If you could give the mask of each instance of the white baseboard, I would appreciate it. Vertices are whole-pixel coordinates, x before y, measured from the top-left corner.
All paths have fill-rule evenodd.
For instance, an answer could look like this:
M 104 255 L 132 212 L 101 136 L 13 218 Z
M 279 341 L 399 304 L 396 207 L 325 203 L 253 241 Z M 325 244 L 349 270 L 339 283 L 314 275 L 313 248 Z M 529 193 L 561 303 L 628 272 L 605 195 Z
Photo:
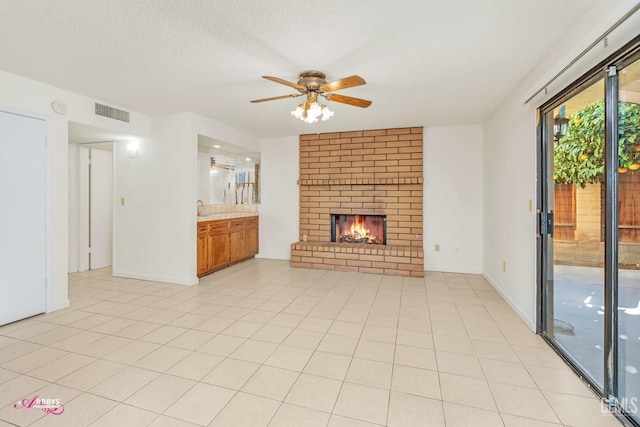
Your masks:
M 432 266 L 424 265 L 424 272 L 436 272 L 449 273 L 468 274 L 472 274 L 481 275 L 482 274 L 481 270 L 474 270 L 454 267 Z
M 190 286 L 198 284 L 199 282 L 198 278 L 195 276 L 192 278 L 175 277 L 159 276 L 154 275 L 144 274 L 122 271 L 118 271 L 114 270 L 112 273 L 113 276 L 118 277 L 129 278 L 143 280 L 160 282 L 173 284 L 186 285 Z
M 481 274 L 492 286 L 500 295 L 514 311 L 525 323 L 534 333 L 536 330 L 536 324 L 535 320 L 530 318 L 503 290 L 490 276 L 485 273 Z
M 70 301 L 71 300 L 67 299 L 64 301 L 56 305 L 52 305 L 52 306 L 48 308 L 47 313 L 56 311 L 67 308 L 70 306 Z

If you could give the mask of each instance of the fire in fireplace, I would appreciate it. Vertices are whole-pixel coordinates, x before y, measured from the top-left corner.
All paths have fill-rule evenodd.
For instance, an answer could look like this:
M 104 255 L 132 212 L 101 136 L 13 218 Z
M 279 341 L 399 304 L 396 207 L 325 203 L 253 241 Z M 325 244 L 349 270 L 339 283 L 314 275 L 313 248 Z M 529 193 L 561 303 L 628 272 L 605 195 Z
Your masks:
M 375 244 L 386 245 L 386 215 L 365 215 L 343 214 L 331 214 L 331 241 L 345 243 Z

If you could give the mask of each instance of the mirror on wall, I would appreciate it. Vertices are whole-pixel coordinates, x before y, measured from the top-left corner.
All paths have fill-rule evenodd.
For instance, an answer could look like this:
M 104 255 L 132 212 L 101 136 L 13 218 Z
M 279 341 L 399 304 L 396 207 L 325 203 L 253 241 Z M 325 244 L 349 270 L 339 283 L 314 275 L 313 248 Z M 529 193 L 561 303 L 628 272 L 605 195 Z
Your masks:
M 223 205 L 260 204 L 260 153 L 204 136 L 198 135 L 198 198 L 206 205 Z

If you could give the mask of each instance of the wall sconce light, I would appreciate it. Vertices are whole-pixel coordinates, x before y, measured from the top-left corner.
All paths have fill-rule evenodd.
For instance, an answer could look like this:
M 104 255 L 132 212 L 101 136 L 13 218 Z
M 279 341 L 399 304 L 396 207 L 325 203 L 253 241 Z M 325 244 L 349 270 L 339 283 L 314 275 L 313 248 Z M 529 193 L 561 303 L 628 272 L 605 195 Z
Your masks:
M 137 157 L 138 148 L 138 144 L 136 141 L 132 141 L 127 144 L 127 150 L 128 156 L 132 158 Z
M 563 105 L 560 109 L 559 114 L 554 117 L 554 121 L 553 128 L 554 137 L 556 141 L 563 137 L 567 132 L 569 120 L 565 116 L 565 106 Z

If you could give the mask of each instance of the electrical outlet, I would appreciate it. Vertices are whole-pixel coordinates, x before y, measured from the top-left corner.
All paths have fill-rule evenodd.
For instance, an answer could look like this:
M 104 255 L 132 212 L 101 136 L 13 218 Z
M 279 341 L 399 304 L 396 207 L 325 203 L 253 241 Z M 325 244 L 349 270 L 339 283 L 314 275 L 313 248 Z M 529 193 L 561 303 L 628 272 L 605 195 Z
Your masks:
M 441 251 L 440 250 L 440 246 L 439 244 L 435 244 L 434 250 L 437 252 Z
M 532 199 L 529 199 L 528 204 L 528 208 L 531 213 L 533 210 L 533 203 Z
M 123 196 L 120 200 L 120 205 L 123 206 L 125 205 L 125 199 Z
M 506 271 L 507 267 L 506 262 L 507 261 L 503 261 L 503 271 L 507 272 Z

